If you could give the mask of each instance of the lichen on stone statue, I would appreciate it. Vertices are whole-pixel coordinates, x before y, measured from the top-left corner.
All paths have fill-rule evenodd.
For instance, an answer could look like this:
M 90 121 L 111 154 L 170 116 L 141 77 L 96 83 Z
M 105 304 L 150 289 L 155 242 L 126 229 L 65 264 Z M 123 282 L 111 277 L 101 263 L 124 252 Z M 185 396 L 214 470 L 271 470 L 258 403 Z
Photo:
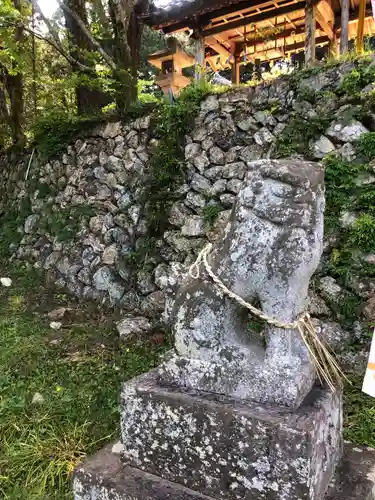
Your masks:
M 323 249 L 324 171 L 319 164 L 300 161 L 259 160 L 249 164 L 249 169 L 228 222 L 223 229 L 209 257 L 209 263 L 214 272 L 227 287 L 248 302 L 259 302 L 263 311 L 269 316 L 286 323 L 293 322 L 304 312 L 310 278 L 318 266 Z M 297 408 L 313 386 L 316 376 L 308 351 L 298 331 L 266 326 L 263 333 L 264 343 L 249 329 L 248 312 L 217 288 L 202 268 L 199 279 L 187 278 L 177 294 L 172 319 L 176 342 L 176 353 L 161 366 L 160 382 L 228 395 L 239 398 Z

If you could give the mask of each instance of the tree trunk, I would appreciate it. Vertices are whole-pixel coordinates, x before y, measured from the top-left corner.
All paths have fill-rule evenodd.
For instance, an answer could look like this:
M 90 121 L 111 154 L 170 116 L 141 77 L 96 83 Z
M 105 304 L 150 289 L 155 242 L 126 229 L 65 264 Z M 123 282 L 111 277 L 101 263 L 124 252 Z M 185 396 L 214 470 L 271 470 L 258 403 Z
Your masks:
M 115 40 L 115 57 L 118 67 L 116 78 L 118 82 L 118 86 L 116 90 L 116 104 L 119 112 L 125 112 L 129 105 L 137 100 L 136 73 L 137 69 L 136 65 L 137 61 L 132 61 L 132 46 L 135 53 L 139 49 L 135 48 L 137 37 L 137 24 L 135 20 L 131 35 L 129 29 L 134 11 L 134 6 L 135 0 L 109 0 L 110 17 L 111 17 Z M 129 45 L 129 35 L 132 41 L 131 45 Z
M 137 79 L 137 73 L 140 66 L 140 50 L 141 42 L 144 26 L 141 20 L 142 15 L 147 11 L 149 4 L 149 0 L 138 0 L 138 1 L 132 13 L 128 30 L 128 44 L 130 48 L 132 64 L 131 69 L 133 77 Z
M 90 64 L 86 59 L 84 53 L 90 50 L 90 46 L 86 37 L 76 22 L 69 13 L 64 11 L 66 27 L 69 33 L 69 42 L 70 54 L 73 59 L 88 67 Z M 92 89 L 83 84 L 78 84 L 76 88 L 76 97 L 78 114 L 82 115 L 97 114 L 103 105 L 103 93 L 97 90 Z M 74 12 L 75 12 L 86 26 L 88 25 L 87 14 L 85 0 L 64 0 L 64 3 Z M 77 64 L 72 64 L 72 69 L 75 74 L 84 76 L 85 74 Z M 86 75 L 93 79 L 93 74 L 91 73 Z
M 17 70 L 15 63 L 14 66 L 14 74 L 9 74 L 9 72 L 4 70 L 5 86 L 9 96 L 10 102 L 10 121 L 12 132 L 12 139 L 13 145 L 17 148 L 23 148 L 25 141 L 25 136 L 23 132 L 24 106 L 23 83 L 23 77 Z M 15 31 L 14 40 L 16 44 L 21 43 L 23 38 L 23 30 L 22 26 L 18 26 Z M 21 0 L 13 0 L 14 7 L 21 12 Z
M 9 134 L 9 130 L 11 130 L 11 125 L 9 112 L 7 102 L 5 88 L 5 74 L 4 70 L 0 65 L 0 149 L 4 148 L 6 144 L 6 138 Z
M 34 114 L 37 115 L 37 89 L 36 80 L 37 76 L 36 65 L 37 56 L 36 39 L 34 33 L 32 35 L 32 77 L 33 77 L 31 90 L 33 106 Z M 32 4 L 32 26 L 33 32 L 35 31 L 35 13 L 34 4 Z

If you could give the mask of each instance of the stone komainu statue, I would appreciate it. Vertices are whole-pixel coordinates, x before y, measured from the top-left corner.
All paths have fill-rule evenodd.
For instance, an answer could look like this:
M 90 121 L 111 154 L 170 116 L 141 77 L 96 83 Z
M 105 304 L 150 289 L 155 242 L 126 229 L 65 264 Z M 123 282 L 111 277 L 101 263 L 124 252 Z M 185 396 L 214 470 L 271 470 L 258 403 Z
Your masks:
M 283 322 L 292 322 L 304 311 L 310 277 L 317 268 L 322 252 L 323 238 L 324 188 L 324 169 L 315 163 L 299 161 L 260 160 L 252 163 L 229 219 L 209 256 L 209 263 L 213 271 L 227 287 L 248 302 L 260 304 L 260 308 L 269 316 Z M 316 375 L 307 350 L 298 331 L 265 325 L 262 342 L 249 325 L 249 312 L 223 293 L 212 281 L 202 267 L 198 279 L 186 278 L 176 297 L 172 319 L 176 342 L 176 353 L 161 368 L 161 381 L 201 390 L 225 394 L 238 398 L 297 407 L 312 388 Z

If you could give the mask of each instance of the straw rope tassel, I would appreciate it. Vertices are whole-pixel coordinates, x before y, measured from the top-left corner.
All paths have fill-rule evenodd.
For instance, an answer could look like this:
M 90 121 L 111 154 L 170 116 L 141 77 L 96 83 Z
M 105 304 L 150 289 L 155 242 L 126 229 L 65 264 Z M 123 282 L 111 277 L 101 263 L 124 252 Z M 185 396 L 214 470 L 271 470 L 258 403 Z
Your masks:
M 284 329 L 297 329 L 308 351 L 318 377 L 321 382 L 325 381 L 332 392 L 335 392 L 336 386 L 343 387 L 343 379 L 349 381 L 337 362 L 332 352 L 319 337 L 316 332 L 309 313 L 305 312 L 296 320 L 290 323 L 285 323 L 269 316 L 262 311 L 246 301 L 227 287 L 213 271 L 207 260 L 208 256 L 212 249 L 212 244 L 210 243 L 200 251 L 196 260 L 191 266 L 189 270 L 189 275 L 194 279 L 198 279 L 200 275 L 200 265 L 203 264 L 206 271 L 216 286 L 226 295 L 251 311 L 251 313 L 273 326 Z

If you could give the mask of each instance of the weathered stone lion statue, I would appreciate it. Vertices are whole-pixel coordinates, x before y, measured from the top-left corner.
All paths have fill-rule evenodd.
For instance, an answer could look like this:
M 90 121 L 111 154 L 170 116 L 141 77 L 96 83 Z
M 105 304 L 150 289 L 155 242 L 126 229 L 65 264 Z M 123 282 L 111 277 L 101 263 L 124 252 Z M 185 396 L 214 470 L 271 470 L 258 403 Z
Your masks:
M 268 316 L 287 323 L 292 322 L 304 311 L 309 281 L 320 260 L 323 245 L 324 171 L 318 164 L 300 161 L 260 160 L 249 164 L 249 170 L 230 217 L 208 258 L 211 269 L 229 289 L 250 303 L 257 303 Z M 170 383 L 194 389 L 224 394 L 238 398 L 297 408 L 311 389 L 316 377 L 308 352 L 298 331 L 266 326 L 263 333 L 263 342 L 249 327 L 249 312 L 221 292 L 201 265 L 199 279 L 187 278 L 177 295 L 172 316 L 176 352 L 163 366 L 160 373 L 162 383 Z

